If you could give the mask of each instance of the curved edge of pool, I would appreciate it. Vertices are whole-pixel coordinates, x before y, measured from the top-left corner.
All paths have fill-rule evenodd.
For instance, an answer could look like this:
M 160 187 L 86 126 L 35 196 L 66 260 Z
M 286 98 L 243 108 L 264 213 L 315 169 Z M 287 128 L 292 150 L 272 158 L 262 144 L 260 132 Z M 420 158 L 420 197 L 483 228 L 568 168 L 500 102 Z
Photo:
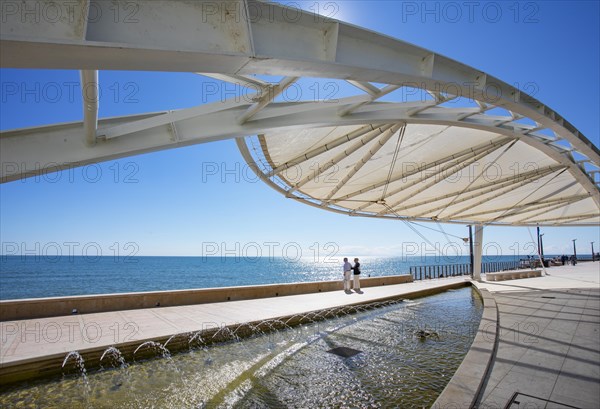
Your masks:
M 456 372 L 432 406 L 433 409 L 453 409 L 474 408 L 479 400 L 485 381 L 490 370 L 497 349 L 498 339 L 498 326 L 499 318 L 496 302 L 492 294 L 488 290 L 477 287 L 476 282 L 472 281 L 472 287 L 481 295 L 483 302 L 483 312 L 477 333 L 467 354 Z

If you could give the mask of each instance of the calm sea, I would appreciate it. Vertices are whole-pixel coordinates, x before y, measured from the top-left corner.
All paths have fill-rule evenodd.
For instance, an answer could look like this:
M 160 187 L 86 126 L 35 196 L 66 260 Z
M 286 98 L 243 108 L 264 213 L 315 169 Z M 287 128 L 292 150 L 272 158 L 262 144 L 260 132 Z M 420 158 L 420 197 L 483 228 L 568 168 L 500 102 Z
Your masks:
M 337 261 L 327 262 L 316 262 L 312 259 L 302 260 L 292 260 L 283 258 L 189 257 L 72 257 L 0 256 L 0 300 L 75 295 L 168 290 L 314 281 L 341 280 L 341 263 Z M 365 257 L 361 259 L 363 277 L 407 274 L 410 266 L 469 263 L 468 257 L 458 256 L 452 258 L 428 257 L 387 258 Z M 518 260 L 520 256 L 493 256 L 483 261 L 509 261 Z

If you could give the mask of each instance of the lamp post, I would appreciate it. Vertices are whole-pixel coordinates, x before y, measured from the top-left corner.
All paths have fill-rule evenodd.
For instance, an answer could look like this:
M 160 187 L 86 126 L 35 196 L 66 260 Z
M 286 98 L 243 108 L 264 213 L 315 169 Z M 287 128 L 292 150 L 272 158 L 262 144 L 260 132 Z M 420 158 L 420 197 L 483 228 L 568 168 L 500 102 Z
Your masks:
M 577 256 L 575 243 L 577 239 L 572 239 L 573 245 L 573 252 L 575 259 Z
M 595 261 L 594 244 L 594 242 L 591 242 L 592 257 L 592 261 Z
M 538 254 L 540 258 L 542 265 L 544 264 L 544 260 L 543 245 L 542 236 L 545 234 L 540 234 L 540 227 L 538 226 L 537 228 Z

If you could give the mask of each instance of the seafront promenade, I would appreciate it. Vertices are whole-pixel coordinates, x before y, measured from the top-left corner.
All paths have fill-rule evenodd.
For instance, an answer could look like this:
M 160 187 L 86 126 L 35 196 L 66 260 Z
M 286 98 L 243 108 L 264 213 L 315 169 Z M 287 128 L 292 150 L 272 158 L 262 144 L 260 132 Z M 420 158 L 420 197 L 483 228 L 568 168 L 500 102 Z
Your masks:
M 598 407 L 600 392 L 600 262 L 587 262 L 571 266 L 550 267 L 543 277 L 493 282 L 472 282 L 479 289 L 488 291 L 493 299 L 491 304 L 486 303 L 479 331 L 470 351 L 455 375 L 434 406 L 439 409 L 473 407 L 491 409 L 565 409 L 569 408 L 594 409 Z M 493 350 L 489 350 L 489 343 L 478 343 L 479 337 L 485 341 L 494 341 Z M 491 358 L 487 367 L 481 362 L 489 356 Z
M 587 262 L 571 266 L 554 267 L 547 269 L 548 276 L 537 278 L 491 283 L 476 283 L 478 287 L 485 288 L 493 294 L 497 304 L 499 315 L 499 327 L 496 352 L 482 391 L 480 407 L 493 408 L 543 408 L 564 409 L 572 407 L 586 409 L 598 408 L 600 396 L 600 262 Z
M 484 296 L 484 312 L 478 333 L 463 363 L 433 407 L 438 408 L 570 408 L 596 408 L 600 389 L 600 262 L 548 268 L 547 275 L 542 277 L 492 282 L 472 282 Z M 60 371 L 62 362 L 68 352 L 75 351 L 92 356 L 113 345 L 126 350 L 151 339 L 164 343 L 173 336 L 248 322 L 256 322 L 300 315 L 316 311 L 396 298 L 410 298 L 469 284 L 469 277 L 453 277 L 392 285 L 363 288 L 362 293 L 337 291 L 213 303 L 107 312 L 1 322 L 1 339 L 0 372 L 5 380 L 17 380 L 22 373 L 24 377 L 49 375 Z

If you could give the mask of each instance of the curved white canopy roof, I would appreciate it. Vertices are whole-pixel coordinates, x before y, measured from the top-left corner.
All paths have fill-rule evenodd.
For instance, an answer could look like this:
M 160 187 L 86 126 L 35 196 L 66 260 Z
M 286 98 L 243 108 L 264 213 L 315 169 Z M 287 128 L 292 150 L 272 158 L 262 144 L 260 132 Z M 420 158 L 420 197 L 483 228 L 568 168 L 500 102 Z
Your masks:
M 197 73 L 256 92 L 246 98 L 234 98 L 175 111 L 155 112 L 115 118 L 98 118 L 99 96 L 84 96 L 84 121 L 3 132 L 0 138 L 0 181 L 7 182 L 50 171 L 148 152 L 235 137 L 243 155 L 265 181 L 288 196 L 328 210 L 362 216 L 467 223 L 530 225 L 600 225 L 600 202 L 597 178 L 600 170 L 600 151 L 567 120 L 535 98 L 485 73 L 425 49 L 339 21 L 292 9 L 293 21 L 285 6 L 252 0 L 229 0 L 210 4 L 217 9 L 207 13 L 200 1 L 145 1 L 136 14 L 136 24 L 123 24 L 108 18 L 89 17 L 90 7 L 76 7 L 73 18 L 54 22 L 10 18 L 0 26 L 1 67 L 80 69 L 82 89 L 98 88 L 98 69 L 172 71 Z M 334 79 L 352 84 L 355 94 L 332 101 L 304 100 L 279 103 L 276 96 L 304 77 Z M 431 96 L 418 101 L 386 101 L 404 87 L 419 87 Z M 260 75 L 282 76 L 278 84 L 267 83 Z M 94 2 L 99 7 L 110 7 L 109 2 Z M 462 103 L 450 106 L 446 103 L 457 99 Z
M 415 220 L 493 224 L 530 225 L 586 225 L 598 223 L 600 219 L 597 203 L 569 171 L 569 167 L 557 160 L 557 155 L 547 154 L 519 138 L 494 131 L 441 124 L 430 124 L 399 121 L 393 123 L 325 127 L 271 132 L 260 135 L 254 143 L 254 150 L 240 144 L 245 157 L 261 172 L 263 179 L 289 197 L 327 209 L 352 215 Z

